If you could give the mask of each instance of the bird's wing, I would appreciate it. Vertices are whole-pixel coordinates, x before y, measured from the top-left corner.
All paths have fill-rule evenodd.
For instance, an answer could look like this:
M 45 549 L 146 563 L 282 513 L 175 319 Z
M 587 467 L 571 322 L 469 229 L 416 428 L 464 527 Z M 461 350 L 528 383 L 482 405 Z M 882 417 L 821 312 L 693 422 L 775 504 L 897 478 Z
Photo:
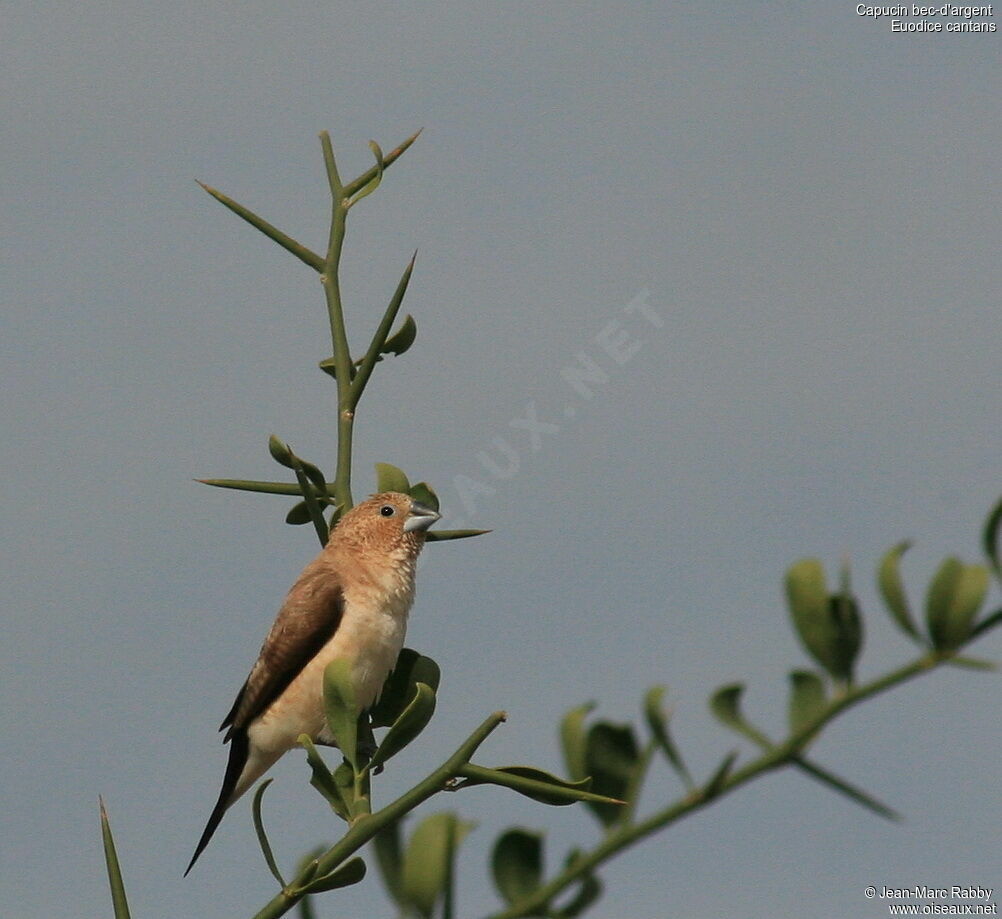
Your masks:
M 248 725 L 274 702 L 335 633 L 342 619 L 344 604 L 341 582 L 329 565 L 319 558 L 308 566 L 290 591 L 267 637 L 257 660 L 220 729 L 229 728 L 224 739 L 231 742 L 230 755 L 221 791 L 185 874 L 189 873 L 214 833 L 227 809 L 233 802 L 234 791 L 244 774 L 251 752 L 247 729 Z
M 272 704 L 335 633 L 342 619 L 344 604 L 343 592 L 339 581 L 330 570 L 312 570 L 308 568 L 290 591 L 263 645 L 258 658 L 219 730 L 229 727 L 225 741 L 244 728 Z

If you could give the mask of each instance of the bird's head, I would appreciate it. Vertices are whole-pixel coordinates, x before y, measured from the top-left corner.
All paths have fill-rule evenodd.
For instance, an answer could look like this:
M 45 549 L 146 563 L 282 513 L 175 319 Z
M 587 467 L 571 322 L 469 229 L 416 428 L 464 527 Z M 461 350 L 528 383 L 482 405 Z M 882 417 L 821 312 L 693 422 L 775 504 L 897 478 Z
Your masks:
M 423 544 L 425 531 L 441 516 L 436 511 L 405 494 L 396 492 L 384 492 L 370 497 L 353 508 L 340 520 L 331 536 L 331 540 L 349 540 L 371 548 L 389 551 L 401 548 L 416 555 Z

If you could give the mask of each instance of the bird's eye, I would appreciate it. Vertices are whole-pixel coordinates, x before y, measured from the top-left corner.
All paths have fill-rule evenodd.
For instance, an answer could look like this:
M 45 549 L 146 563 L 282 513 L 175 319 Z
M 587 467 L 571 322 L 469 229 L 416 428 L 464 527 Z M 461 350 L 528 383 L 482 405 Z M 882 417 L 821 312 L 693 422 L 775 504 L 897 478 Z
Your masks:
M 391 517 L 395 515 L 396 509 L 392 505 L 383 505 L 380 509 L 380 514 L 384 517 Z

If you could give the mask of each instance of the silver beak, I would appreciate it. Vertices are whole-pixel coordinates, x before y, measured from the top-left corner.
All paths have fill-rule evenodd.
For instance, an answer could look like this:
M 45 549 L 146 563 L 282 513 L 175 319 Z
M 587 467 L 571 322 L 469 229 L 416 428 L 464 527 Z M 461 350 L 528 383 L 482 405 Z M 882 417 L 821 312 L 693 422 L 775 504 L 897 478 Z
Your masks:
M 405 532 L 422 532 L 426 530 L 440 518 L 440 514 L 429 506 L 413 500 L 408 518 L 405 522 L 403 528 Z

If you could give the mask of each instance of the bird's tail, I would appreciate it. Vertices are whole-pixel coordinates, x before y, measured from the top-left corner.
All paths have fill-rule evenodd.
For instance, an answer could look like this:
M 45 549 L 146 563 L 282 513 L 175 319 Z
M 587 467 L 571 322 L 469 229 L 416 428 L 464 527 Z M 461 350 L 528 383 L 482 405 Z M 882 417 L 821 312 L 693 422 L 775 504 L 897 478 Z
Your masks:
M 229 758 L 220 794 L 186 870 L 184 876 L 188 874 L 214 834 L 225 812 L 271 763 L 258 770 L 249 770 L 250 746 L 249 739 L 245 730 L 233 731 L 230 741 Z

